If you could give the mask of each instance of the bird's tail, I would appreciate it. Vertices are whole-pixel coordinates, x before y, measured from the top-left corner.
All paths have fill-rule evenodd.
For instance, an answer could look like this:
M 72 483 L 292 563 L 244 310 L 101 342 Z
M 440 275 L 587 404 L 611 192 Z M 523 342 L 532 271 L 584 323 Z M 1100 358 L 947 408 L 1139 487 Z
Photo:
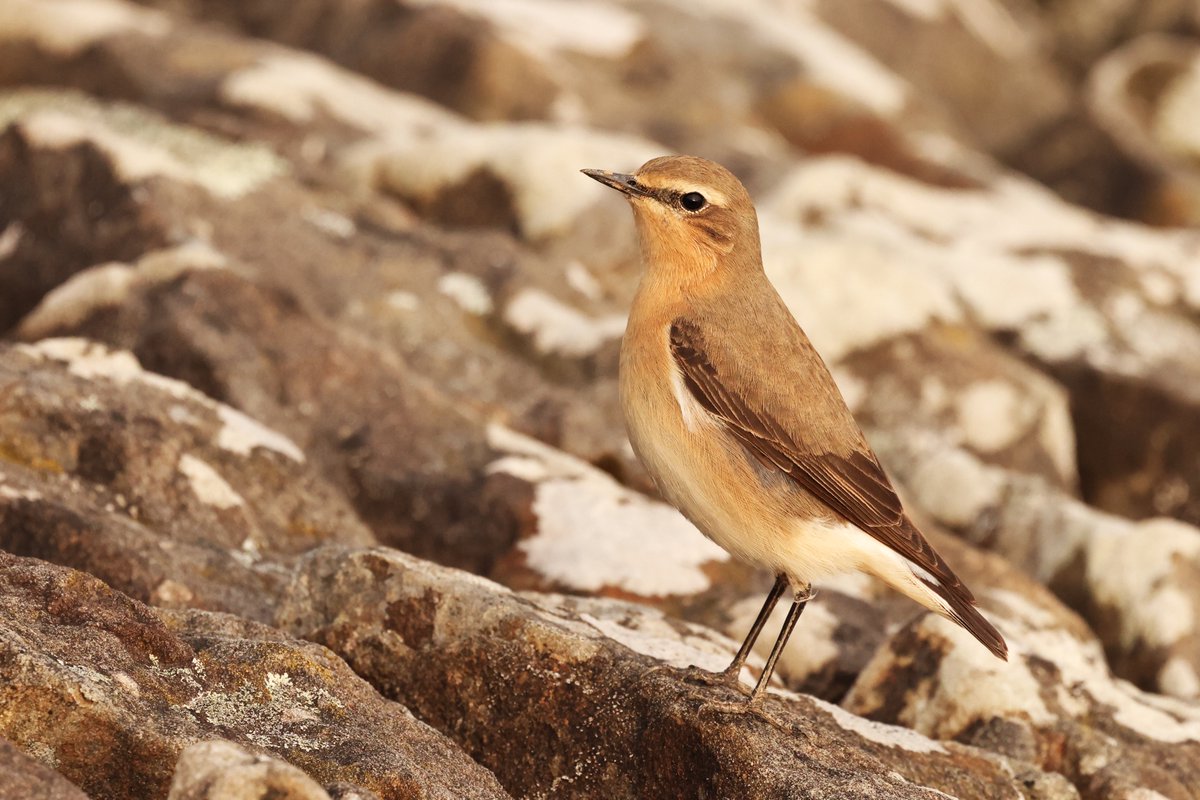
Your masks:
M 943 611 L 944 615 L 964 628 L 998 658 L 1007 661 L 1008 649 L 1006 642 L 1001 634 L 977 609 L 972 599 L 955 590 L 956 587 L 946 587 L 937 582 L 918 577 L 920 581 L 944 602 Z

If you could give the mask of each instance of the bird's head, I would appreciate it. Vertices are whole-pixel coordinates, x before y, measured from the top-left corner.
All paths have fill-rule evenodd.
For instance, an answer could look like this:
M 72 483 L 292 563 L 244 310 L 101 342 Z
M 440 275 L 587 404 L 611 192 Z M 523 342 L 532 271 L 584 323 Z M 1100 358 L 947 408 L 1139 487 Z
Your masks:
M 584 174 L 625 194 L 633 209 L 643 253 L 648 268 L 669 268 L 678 269 L 736 267 L 744 263 L 761 267 L 757 219 L 749 193 L 733 174 L 719 164 L 693 156 L 668 156 L 651 159 L 632 174 L 613 173 L 605 170 L 585 169 Z

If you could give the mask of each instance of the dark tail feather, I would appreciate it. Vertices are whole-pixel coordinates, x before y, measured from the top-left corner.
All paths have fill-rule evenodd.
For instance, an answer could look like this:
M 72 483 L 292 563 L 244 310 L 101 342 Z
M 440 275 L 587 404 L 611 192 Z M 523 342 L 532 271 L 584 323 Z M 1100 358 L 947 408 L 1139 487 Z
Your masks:
M 1002 660 L 1007 661 L 1008 647 L 1002 635 L 978 610 L 972 601 L 939 584 L 920 579 L 950 606 L 950 618 L 969 632 L 992 653 Z

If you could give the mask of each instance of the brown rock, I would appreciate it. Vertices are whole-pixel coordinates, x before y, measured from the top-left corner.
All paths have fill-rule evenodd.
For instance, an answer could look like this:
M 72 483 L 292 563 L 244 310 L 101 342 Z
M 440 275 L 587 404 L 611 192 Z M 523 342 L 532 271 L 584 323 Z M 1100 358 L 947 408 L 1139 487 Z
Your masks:
M 10 128 L 0 134 L 0 172 L 11 189 L 0 196 L 0 219 L 4 225 L 0 238 L 0 333 L 8 331 L 51 289 L 85 267 L 104 261 L 130 258 L 164 239 L 166 221 L 138 199 L 130 186 L 117 175 L 113 164 L 102 152 L 86 143 L 47 152 L 34 146 L 17 129 Z
M 385 550 L 351 552 L 329 549 L 315 552 L 293 586 L 280 617 L 281 625 L 329 645 L 389 695 L 408 700 L 427 721 L 448 732 L 493 769 L 511 792 L 522 795 L 553 791 L 572 797 L 692 796 L 706 792 L 724 797 L 780 797 L 821 792 L 842 797 L 935 797 L 933 789 L 968 797 L 1002 797 L 1020 793 L 1009 767 L 979 751 L 922 740 L 896 728 L 864 726 L 835 707 L 797 695 L 773 700 L 766 707 L 775 724 L 754 715 L 726 712 L 711 703 L 741 696 L 685 683 L 675 669 L 699 658 L 695 629 L 668 624 L 630 604 L 598 617 L 592 604 L 540 596 L 520 597 L 486 581 Z M 1075 796 L 1060 784 L 1056 797 Z M 1030 784 L 1054 782 L 1040 774 Z
M 670 507 L 621 486 L 609 475 L 562 452 L 498 426 L 491 427 L 488 436 L 499 457 L 489 467 L 488 492 L 496 512 L 510 519 L 518 537 L 513 549 L 497 562 L 490 576 L 514 589 L 578 593 L 633 600 L 724 633 L 732 639 L 704 665 L 716 671 L 725 667 L 759 611 L 773 577 L 733 560 Z M 785 686 L 837 702 L 883 639 L 886 619 L 869 605 L 883 587 L 852 579 L 823 588 L 805 612 L 804 645 L 787 649 L 775 673 Z M 749 663 L 753 681 L 782 623 L 785 603 L 775 612 Z
M 23 752 L 6 739 L 0 737 L 0 798 L 7 800 L 87 800 L 87 796 L 76 786 L 54 770 Z
M 273 39 L 296 48 L 321 53 L 334 61 L 396 89 L 417 93 L 476 119 L 531 119 L 547 117 L 557 96 L 557 85 L 548 66 L 504 40 L 486 21 L 447 6 L 398 3 L 376 0 L 348 5 L 328 0 L 307 0 L 299 4 L 292 2 L 229 3 L 218 0 L 161 1 L 148 4 L 177 9 L 182 5 L 194 17 L 220 21 L 256 37 Z
M 355 783 L 385 798 L 505 797 L 492 776 L 398 705 L 385 701 L 324 648 L 290 639 L 276 631 L 237 618 L 203 612 L 156 612 L 118 593 L 89 575 L 0 553 L 0 602 L 6 622 L 0 633 L 0 660 L 4 689 L 0 691 L 0 732 L 24 749 L 47 753 L 62 773 L 90 793 L 115 799 L 166 795 L 177 758 L 187 746 L 204 739 L 223 738 L 292 762 L 318 781 Z
M 80 339 L 58 339 L 0 349 L 0 546 L 12 552 L 33 555 L 93 572 L 142 600 L 168 606 L 231 610 L 264 620 L 282 576 L 277 564 L 323 541 L 369 544 L 375 540 L 332 486 L 315 475 L 296 443 L 229 407 L 214 402 L 185 384 L 143 371 L 131 355 Z
M 832 27 L 852 39 L 914 85 L 925 99 L 943 103 L 967 130 L 972 139 L 988 152 L 1004 152 L 1032 137 L 1050 121 L 1066 114 L 1070 106 L 1069 84 L 1038 41 L 1036 28 L 1028 18 L 1019 21 L 997 1 L 980 0 L 969 7 L 928 5 L 925 11 L 884 0 L 835 0 L 817 3 L 817 13 Z M 1002 82 L 993 79 L 998 73 L 1006 76 Z
M 168 800 L 236 800 L 243 797 L 270 797 L 282 800 L 330 800 L 330 795 L 318 784 L 301 770 L 281 760 L 257 754 L 230 742 L 221 740 L 209 740 L 188 746 L 181 754 L 173 775 Z
M 1200 567 L 1200 529 L 1165 518 L 1135 522 L 1098 511 L 1031 476 L 986 466 L 962 450 L 927 440 L 923 446 L 897 436 L 876 436 L 877 447 L 910 490 L 915 504 L 970 540 L 1000 554 L 1050 588 L 1085 617 L 1100 638 L 1117 673 L 1143 687 L 1186 698 L 1200 697 L 1200 637 L 1191 622 L 1200 611 L 1200 586 L 1195 578 Z
M 1200 85 L 1194 75 L 1195 64 L 1200 57 L 1200 50 L 1193 39 L 1148 33 L 1117 48 L 1095 64 L 1088 77 L 1086 97 L 1090 113 L 1103 132 L 1129 160 L 1141 166 L 1147 175 L 1143 188 L 1129 209 L 1133 216 L 1154 224 L 1196 226 L 1200 221 L 1200 171 L 1197 167 L 1200 145 L 1191 116 Z
M 844 703 L 849 710 L 877 720 L 904 724 L 939 739 L 951 739 L 1027 760 L 1068 777 L 1085 800 L 1123 797 L 1149 792 L 1177 800 L 1190 800 L 1200 779 L 1200 711 L 1195 705 L 1146 694 L 1110 676 L 1098 643 L 1088 635 L 1081 639 L 1041 613 L 1022 595 L 992 593 L 998 604 L 1000 625 L 1010 642 L 1010 660 L 1006 665 L 980 653 L 977 644 L 955 626 L 929 614 L 898 633 L 865 669 Z

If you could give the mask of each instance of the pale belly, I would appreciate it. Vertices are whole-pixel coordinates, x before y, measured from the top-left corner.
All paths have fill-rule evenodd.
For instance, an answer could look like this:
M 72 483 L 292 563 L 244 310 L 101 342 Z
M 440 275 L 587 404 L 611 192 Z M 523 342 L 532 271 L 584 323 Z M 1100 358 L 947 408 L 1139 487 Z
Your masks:
M 683 387 L 667 351 L 664 332 L 661 358 L 651 365 L 645 353 L 639 358 L 623 352 L 620 380 L 622 406 L 632 447 L 665 499 L 683 513 L 705 535 L 739 559 L 777 571 L 784 571 L 785 547 L 781 540 L 793 538 L 794 521 L 787 512 L 785 476 L 765 473 Z

